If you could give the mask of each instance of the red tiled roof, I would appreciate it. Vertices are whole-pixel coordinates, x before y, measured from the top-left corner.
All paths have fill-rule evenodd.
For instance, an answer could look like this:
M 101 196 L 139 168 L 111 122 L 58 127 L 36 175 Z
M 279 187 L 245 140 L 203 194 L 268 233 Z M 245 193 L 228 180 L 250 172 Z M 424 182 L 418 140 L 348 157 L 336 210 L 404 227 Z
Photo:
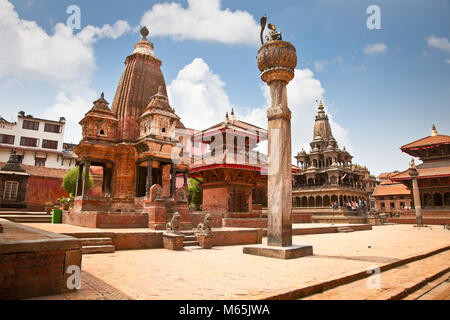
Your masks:
M 450 136 L 444 135 L 438 135 L 434 136 L 429 136 L 415 141 L 400 147 L 404 152 L 406 149 L 417 148 L 434 145 L 443 144 L 450 144 Z
M 422 179 L 436 177 L 450 176 L 450 166 L 441 166 L 443 167 L 423 168 L 416 167 L 418 168 L 416 168 L 419 174 L 418 179 Z M 409 175 L 408 170 L 404 171 L 392 176 L 391 179 L 394 181 L 406 180 L 410 180 L 410 176 Z
M 412 194 L 410 192 L 404 184 L 400 183 L 393 182 L 393 181 L 389 179 L 376 187 L 373 193 L 373 196 L 378 196 L 399 195 L 408 195 Z
M 32 176 L 42 177 L 57 178 L 63 179 L 66 174 L 69 170 L 67 169 L 59 169 L 44 167 L 40 167 L 25 165 L 21 164 L 20 166 L 29 174 Z M 0 162 L 0 167 L 1 167 L 5 164 L 4 162 Z

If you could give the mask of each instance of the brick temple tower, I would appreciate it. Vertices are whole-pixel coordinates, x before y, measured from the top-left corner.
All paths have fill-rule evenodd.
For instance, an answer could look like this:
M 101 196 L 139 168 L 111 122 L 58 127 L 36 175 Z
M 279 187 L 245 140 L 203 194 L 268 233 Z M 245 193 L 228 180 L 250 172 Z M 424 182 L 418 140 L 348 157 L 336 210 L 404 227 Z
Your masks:
M 134 52 L 126 58 L 124 72 L 119 83 L 111 109 L 103 94 L 80 122 L 82 126 L 82 140 L 74 150 L 78 157 L 79 168 L 74 209 L 63 218 L 65 223 L 99 228 L 130 227 L 139 227 L 164 228 L 173 211 L 181 212 L 182 226 L 189 227 L 187 199 L 185 187 L 176 190 L 176 173 L 183 173 L 186 181 L 188 161 L 183 160 L 183 140 L 188 138 L 183 125 L 168 101 L 164 77 L 160 69 L 161 61 L 155 57 L 152 43 L 147 40 L 148 31 L 145 26 L 141 31 L 142 39 L 136 43 Z M 102 196 L 88 196 L 88 174 L 91 166 L 103 167 Z M 158 197 L 152 196 L 150 190 L 158 190 Z

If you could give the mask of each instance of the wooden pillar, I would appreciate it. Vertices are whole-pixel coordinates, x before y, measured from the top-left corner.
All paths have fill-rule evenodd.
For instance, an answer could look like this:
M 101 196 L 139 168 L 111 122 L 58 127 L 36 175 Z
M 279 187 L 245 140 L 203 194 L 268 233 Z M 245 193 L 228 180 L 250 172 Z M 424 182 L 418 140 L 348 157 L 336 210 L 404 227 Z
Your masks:
M 84 173 L 84 178 L 82 191 L 82 195 L 83 199 L 88 196 L 89 186 L 89 181 L 90 165 L 90 161 L 85 161 L 85 163 L 84 168 L 85 166 Z
M 183 178 L 184 182 L 183 185 L 187 192 L 188 188 L 188 182 L 187 178 L 188 176 L 188 172 L 186 169 L 183 173 Z
M 149 196 L 150 189 L 153 184 L 153 177 L 152 173 L 153 167 L 153 160 L 148 160 L 147 163 L 147 169 L 146 186 L 146 198 L 150 197 Z

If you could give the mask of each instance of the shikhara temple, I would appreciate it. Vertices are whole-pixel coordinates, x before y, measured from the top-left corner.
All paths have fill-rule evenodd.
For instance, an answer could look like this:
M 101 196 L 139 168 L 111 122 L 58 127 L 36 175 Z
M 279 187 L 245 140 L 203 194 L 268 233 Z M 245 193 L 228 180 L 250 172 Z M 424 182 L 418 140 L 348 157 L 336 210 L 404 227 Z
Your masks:
M 185 186 L 181 188 L 176 196 L 176 178 L 178 173 L 183 173 L 186 186 L 187 170 L 187 162 L 183 161 L 184 152 L 182 147 L 186 136 L 178 132 L 185 127 L 169 104 L 164 77 L 160 69 L 161 61 L 155 57 L 152 43 L 147 40 L 148 30 L 144 27 L 141 31 L 142 39 L 136 43 L 134 52 L 125 59 L 125 69 L 118 85 L 111 110 L 103 95 L 95 101 L 93 107 L 80 122 L 82 129 L 82 140 L 74 150 L 78 157 L 79 166 L 74 209 L 67 217 L 67 223 L 91 227 L 150 227 L 156 229 L 165 228 L 167 214 L 177 211 L 181 213 L 182 222 L 186 229 L 190 227 Z M 99 166 L 103 168 L 102 196 L 88 196 L 88 174 L 91 166 Z M 150 196 L 150 188 L 155 185 L 159 187 L 155 191 L 156 196 Z
M 328 117 L 325 113 L 323 103 L 319 102 L 318 113 L 316 117 L 313 132 L 313 139 L 310 144 L 312 151 L 308 153 L 303 149 L 295 156 L 300 171 L 293 175 L 293 206 L 296 213 L 311 213 L 315 215 L 337 215 L 346 216 L 351 215 L 352 210 L 361 207 L 367 210 L 370 196 L 376 186 L 376 180 L 365 167 L 352 164 L 352 156 L 343 146 L 342 150 L 333 136 Z

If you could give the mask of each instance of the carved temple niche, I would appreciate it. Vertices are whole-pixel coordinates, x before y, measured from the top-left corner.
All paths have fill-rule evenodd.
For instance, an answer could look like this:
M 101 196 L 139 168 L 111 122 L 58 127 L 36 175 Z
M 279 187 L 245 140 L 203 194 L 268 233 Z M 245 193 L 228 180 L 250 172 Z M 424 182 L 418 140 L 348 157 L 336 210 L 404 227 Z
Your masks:
M 103 92 L 102 95 L 99 99 L 94 102 L 94 105 L 91 109 L 80 122 L 80 124 L 82 127 L 82 135 L 83 139 L 88 139 L 115 140 L 117 136 L 117 126 L 118 120 L 114 115 L 109 108 L 109 104 L 104 98 Z

